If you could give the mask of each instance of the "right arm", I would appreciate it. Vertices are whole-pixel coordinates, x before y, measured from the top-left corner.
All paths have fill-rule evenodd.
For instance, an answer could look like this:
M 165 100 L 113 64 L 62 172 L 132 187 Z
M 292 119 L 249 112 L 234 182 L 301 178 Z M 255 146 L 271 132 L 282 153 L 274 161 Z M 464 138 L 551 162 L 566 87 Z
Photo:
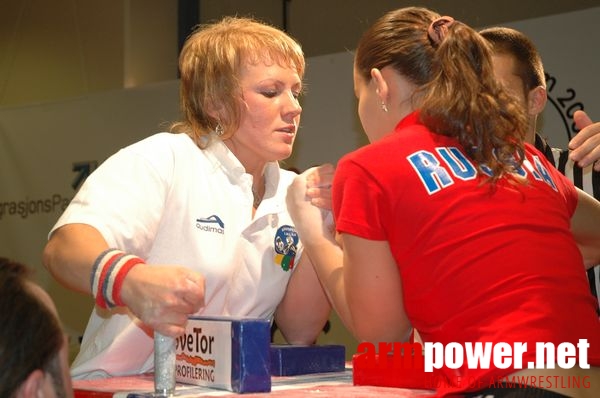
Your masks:
M 581 168 L 593 164 L 596 171 L 600 172 L 600 122 L 593 123 L 589 116 L 583 111 L 579 110 L 575 112 L 573 117 L 576 125 L 580 130 L 569 143 L 569 156 L 572 161 L 576 162 Z
M 288 191 L 288 207 L 306 251 L 310 255 L 317 274 L 336 312 L 348 330 L 360 341 L 405 341 L 410 333 L 411 326 L 404 310 L 402 295 L 402 287 L 399 272 L 387 242 L 371 240 L 348 234 L 339 234 L 339 245 L 332 230 L 324 221 L 320 209 L 312 204 L 307 192 L 307 179 L 310 174 L 319 172 L 318 168 L 308 170 L 296 178 Z
M 187 316 L 196 312 L 204 305 L 204 279 L 202 275 L 187 268 L 179 266 L 149 266 L 144 263 L 133 267 L 124 279 L 121 291 L 122 300 L 132 313 L 148 326 L 166 335 L 176 336 L 184 332 Z M 67 224 L 53 232 L 43 252 L 43 263 L 52 275 L 62 284 L 68 288 L 82 293 L 91 294 L 90 277 L 95 260 L 105 250 L 110 247 L 102 236 L 94 227 L 84 224 Z
M 94 228 L 86 224 L 67 224 L 53 232 L 43 251 L 43 262 L 45 266 L 55 279 L 68 288 L 83 293 L 91 295 L 90 277 L 95 259 L 105 250 L 110 248 L 100 233 Z
M 375 241 L 348 234 L 340 234 L 344 249 L 343 268 L 346 298 L 355 335 L 361 340 L 375 342 L 407 341 L 409 337 L 412 327 L 404 308 L 402 283 L 398 268 L 387 241 Z

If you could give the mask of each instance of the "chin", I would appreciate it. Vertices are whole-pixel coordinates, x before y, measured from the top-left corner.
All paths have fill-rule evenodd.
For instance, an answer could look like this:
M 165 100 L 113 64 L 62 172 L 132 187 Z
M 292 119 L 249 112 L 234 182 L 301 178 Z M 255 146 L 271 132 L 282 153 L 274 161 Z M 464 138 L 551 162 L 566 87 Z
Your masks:
M 286 159 L 290 157 L 292 155 L 293 151 L 293 144 L 287 144 L 285 145 L 280 146 L 282 147 L 277 148 L 278 158 L 280 160 Z
M 288 159 L 291 155 L 291 153 L 287 153 L 289 154 L 282 155 L 279 157 L 278 157 L 277 161 L 280 161 Z

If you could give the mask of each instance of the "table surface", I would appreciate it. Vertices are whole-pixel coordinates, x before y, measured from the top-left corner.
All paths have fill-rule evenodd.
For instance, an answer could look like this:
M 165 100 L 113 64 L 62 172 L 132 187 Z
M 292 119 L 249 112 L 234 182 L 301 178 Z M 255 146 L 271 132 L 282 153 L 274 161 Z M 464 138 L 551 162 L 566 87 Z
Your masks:
M 240 396 L 244 398 L 259 397 L 288 397 L 293 398 L 306 396 L 335 398 L 348 397 L 408 397 L 435 397 L 434 391 L 372 386 L 357 386 L 353 385 L 351 369 L 347 367 L 346 371 L 293 376 L 272 377 L 272 385 L 271 392 L 238 394 L 234 392 L 178 383 L 176 389 L 176 398 L 225 397 Z M 136 396 L 136 393 L 150 396 L 154 388 L 153 374 L 119 377 L 96 380 L 74 380 L 75 398 L 130 398 Z

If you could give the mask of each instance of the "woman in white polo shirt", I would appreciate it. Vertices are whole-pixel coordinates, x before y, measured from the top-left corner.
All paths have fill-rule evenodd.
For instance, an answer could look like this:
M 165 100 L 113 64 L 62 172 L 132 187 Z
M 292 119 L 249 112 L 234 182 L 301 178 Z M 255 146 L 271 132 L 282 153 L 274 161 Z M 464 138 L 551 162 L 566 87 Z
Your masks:
M 291 156 L 302 110 L 299 104 L 305 63 L 301 46 L 282 31 L 253 20 L 242 18 L 226 18 L 219 22 L 199 29 L 189 37 L 180 55 L 182 120 L 172 126 L 171 131 L 154 135 L 121 150 L 104 162 L 87 180 L 52 230 L 44 254 L 44 263 L 53 275 L 68 288 L 94 295 L 96 303 L 84 335 L 81 350 L 73 365 L 73 378 L 95 378 L 149 372 L 153 367 L 153 329 L 170 337 L 182 334 L 188 316 L 194 314 L 261 317 L 273 319 L 290 343 L 309 343 L 314 341 L 328 318 L 330 306 L 307 256 L 302 254 L 302 248 L 285 203 L 286 190 L 295 174 L 280 168 L 278 162 Z

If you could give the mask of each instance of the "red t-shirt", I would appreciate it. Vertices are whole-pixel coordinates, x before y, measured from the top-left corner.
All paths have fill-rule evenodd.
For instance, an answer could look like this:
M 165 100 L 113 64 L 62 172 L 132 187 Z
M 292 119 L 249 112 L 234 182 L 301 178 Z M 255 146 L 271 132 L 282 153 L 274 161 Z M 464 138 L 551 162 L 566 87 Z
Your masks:
M 529 343 L 522 362 L 535 361 L 535 342 L 576 343 L 581 339 L 588 339 L 588 363 L 600 365 L 600 325 L 585 274 L 582 258 L 570 231 L 570 220 L 577 203 L 577 193 L 571 182 L 552 167 L 541 153 L 530 145 L 526 146 L 526 161 L 521 169 L 529 183 L 516 185 L 504 179 L 497 182 L 493 191 L 482 179 L 455 139 L 432 133 L 418 121 L 418 113 L 413 113 L 401 121 L 393 133 L 381 140 L 346 155 L 338 164 L 333 186 L 333 202 L 337 231 L 372 240 L 388 241 L 402 278 L 405 312 L 425 342 L 456 342 Z M 487 387 L 489 378 L 513 374 L 513 369 L 467 369 L 465 364 L 461 369 L 447 371 L 447 377 L 480 378 Z M 455 390 L 465 390 L 464 384 Z

